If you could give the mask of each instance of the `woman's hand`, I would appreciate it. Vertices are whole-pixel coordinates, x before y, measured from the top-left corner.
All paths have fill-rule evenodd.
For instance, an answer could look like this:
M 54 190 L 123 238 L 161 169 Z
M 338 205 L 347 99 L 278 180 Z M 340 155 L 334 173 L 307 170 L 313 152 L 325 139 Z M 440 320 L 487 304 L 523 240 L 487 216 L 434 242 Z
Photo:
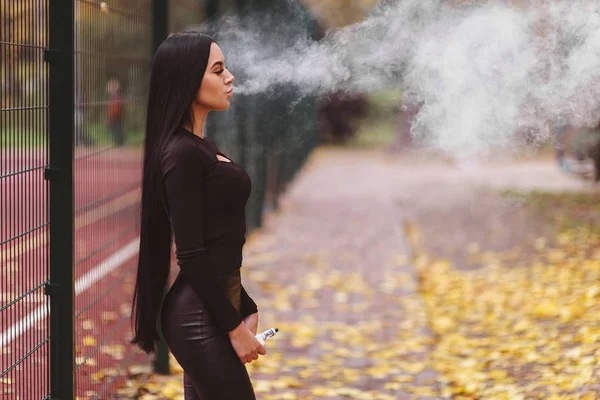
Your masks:
M 238 326 L 228 333 L 233 347 L 241 362 L 244 363 L 248 363 L 258 359 L 258 355 L 266 355 L 266 349 L 260 343 L 244 322 L 241 322 Z
M 243 320 L 246 325 L 255 336 L 257 334 L 258 322 L 258 312 L 255 313 L 248 316 Z

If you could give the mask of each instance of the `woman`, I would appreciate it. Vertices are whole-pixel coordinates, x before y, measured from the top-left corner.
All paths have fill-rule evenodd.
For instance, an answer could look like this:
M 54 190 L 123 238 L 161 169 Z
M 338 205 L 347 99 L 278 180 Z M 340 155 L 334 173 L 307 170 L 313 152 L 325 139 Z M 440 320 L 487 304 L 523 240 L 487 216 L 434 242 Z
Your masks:
M 140 248 L 134 302 L 135 336 L 132 342 L 148 353 L 154 352 L 160 322 L 165 341 L 184 371 L 185 399 L 255 399 L 254 391 L 244 364 L 255 360 L 267 352 L 255 337 L 258 323 L 258 314 L 256 305 L 241 285 L 240 270 L 246 229 L 244 209 L 251 187 L 250 179 L 243 169 L 221 153 L 213 142 L 204 136 L 203 127 L 208 111 L 229 109 L 234 77 L 225 67 L 223 54 L 217 44 L 208 36 L 193 32 L 170 35 L 158 49 L 152 65 L 148 105 L 142 190 Z M 169 274 L 172 234 L 175 242 L 179 273 L 161 305 L 162 296 Z

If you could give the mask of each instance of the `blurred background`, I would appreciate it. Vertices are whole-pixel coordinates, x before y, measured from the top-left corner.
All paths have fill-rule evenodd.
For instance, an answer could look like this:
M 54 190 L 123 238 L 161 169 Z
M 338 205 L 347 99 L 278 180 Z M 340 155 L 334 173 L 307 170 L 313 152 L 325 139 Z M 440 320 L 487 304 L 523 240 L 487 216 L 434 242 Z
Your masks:
M 600 259 L 598 244 L 600 157 L 600 128 L 560 123 L 552 136 L 512 158 L 499 152 L 480 164 L 467 166 L 424 144 L 410 133 L 420 106 L 406 102 L 400 89 L 363 92 L 342 90 L 298 96 L 298 88 L 283 85 L 267 93 L 236 96 L 228 112 L 209 116 L 207 132 L 223 151 L 247 170 L 254 184 L 247 208 L 249 232 L 245 256 L 247 286 L 259 304 L 262 328 L 277 324 L 282 333 L 270 343 L 270 355 L 248 367 L 260 399 L 350 398 L 375 399 L 432 398 L 596 398 L 600 352 L 600 328 L 597 323 Z M 131 347 L 130 309 L 135 276 L 142 153 L 148 80 L 153 52 L 168 34 L 203 25 L 218 38 L 221 18 L 264 12 L 276 23 L 289 25 L 287 41 L 302 37 L 315 41 L 366 19 L 377 5 L 377 0 L 142 0 L 96 1 L 0 0 L 0 222 L 0 394 L 7 399 L 43 399 L 182 398 L 181 371 L 162 344 L 156 357 L 148 357 Z M 68 53 L 53 51 L 71 43 L 73 47 L 72 70 Z M 73 3 L 72 24 L 64 19 Z

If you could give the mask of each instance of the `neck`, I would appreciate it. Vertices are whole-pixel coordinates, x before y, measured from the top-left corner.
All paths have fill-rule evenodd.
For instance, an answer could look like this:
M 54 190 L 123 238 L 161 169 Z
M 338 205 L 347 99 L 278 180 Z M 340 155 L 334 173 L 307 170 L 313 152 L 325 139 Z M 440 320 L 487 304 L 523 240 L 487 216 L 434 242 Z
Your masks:
M 187 129 L 199 137 L 204 138 L 204 125 L 208 112 L 208 110 L 201 109 L 197 108 L 193 108 L 192 112 L 193 114 L 193 127 L 190 121 L 184 125 L 184 128 Z

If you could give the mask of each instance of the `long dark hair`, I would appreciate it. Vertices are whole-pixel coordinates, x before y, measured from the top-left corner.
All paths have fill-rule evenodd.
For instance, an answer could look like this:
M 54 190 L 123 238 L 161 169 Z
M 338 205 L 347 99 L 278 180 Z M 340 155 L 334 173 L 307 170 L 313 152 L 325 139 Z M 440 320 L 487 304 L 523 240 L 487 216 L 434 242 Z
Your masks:
M 169 140 L 181 125 L 192 122 L 190 107 L 200 87 L 208 62 L 211 45 L 214 41 L 211 37 L 197 32 L 184 32 L 170 35 L 158 48 L 152 63 L 147 111 L 142 184 L 141 211 L 141 225 L 138 268 L 133 301 L 134 337 L 131 342 L 149 354 L 155 352 L 155 343 L 159 338 L 157 327 L 159 311 L 168 280 L 170 267 L 172 236 L 169 217 L 162 200 L 161 169 L 161 156 Z

